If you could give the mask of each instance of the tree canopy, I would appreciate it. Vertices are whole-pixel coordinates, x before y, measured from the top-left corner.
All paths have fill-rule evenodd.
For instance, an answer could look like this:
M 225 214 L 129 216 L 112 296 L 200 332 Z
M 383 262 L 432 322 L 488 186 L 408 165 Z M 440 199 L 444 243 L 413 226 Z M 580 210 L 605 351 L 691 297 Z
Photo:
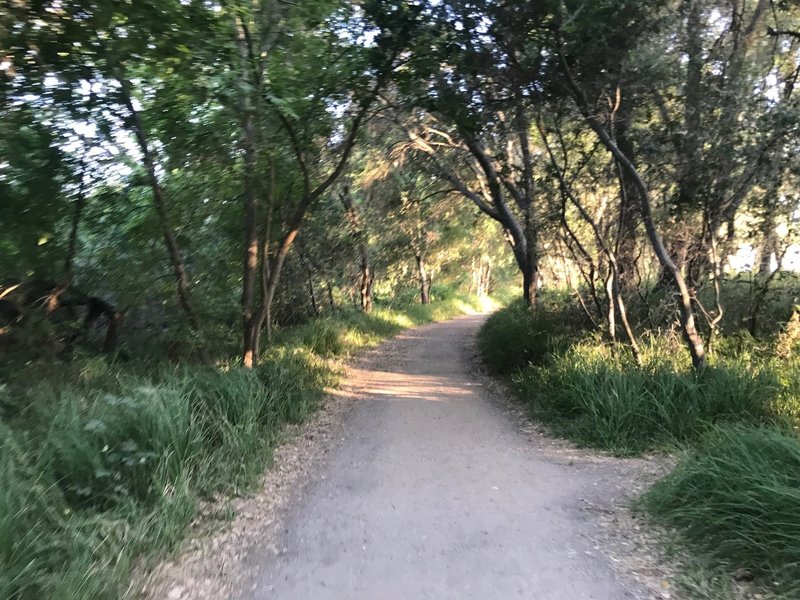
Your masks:
M 278 0 L 87 2 L 80 0 L 16 1 L 0 10 L 0 263 L 9 315 L 54 311 L 74 297 L 102 300 L 107 319 L 127 317 L 128 333 L 187 325 L 197 340 L 239 318 L 242 359 L 247 366 L 258 360 L 262 332 L 351 302 L 369 311 L 373 294 L 384 303 L 414 288 L 425 303 L 438 283 L 484 291 L 514 263 L 521 275 L 524 298 L 534 310 L 540 287 L 568 285 L 589 322 L 614 339 L 621 334 L 635 354 L 638 334 L 625 306 L 652 286 L 666 290 L 695 365 L 703 365 L 707 345 L 726 318 L 720 283 L 744 271 L 752 272 L 748 324 L 755 332 L 768 289 L 796 254 L 799 105 L 795 89 L 800 68 L 800 14 L 794 2 L 705 0 L 521 2 L 485 0 L 317 0 L 299 3 Z

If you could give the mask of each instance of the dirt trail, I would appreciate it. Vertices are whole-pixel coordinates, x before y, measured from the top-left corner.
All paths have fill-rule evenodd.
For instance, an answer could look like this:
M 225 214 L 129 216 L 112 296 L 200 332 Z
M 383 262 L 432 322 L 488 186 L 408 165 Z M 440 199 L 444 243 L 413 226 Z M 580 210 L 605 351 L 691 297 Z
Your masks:
M 410 330 L 362 356 L 348 369 L 345 386 L 275 451 L 275 466 L 264 474 L 258 493 L 206 506 L 176 559 L 158 566 L 142 587 L 131 588 L 131 596 L 150 600 L 263 599 L 298 600 L 441 600 L 490 599 L 573 600 L 676 599 L 647 529 L 639 526 L 626 508 L 629 497 L 666 470 L 663 461 L 613 458 L 582 450 L 544 434 L 524 416 L 498 383 L 481 372 L 474 341 L 483 317 L 471 316 Z M 236 518 L 219 529 L 219 516 L 233 513 Z
M 291 507 L 281 530 L 278 553 L 252 551 L 246 561 L 259 571 L 242 596 L 255 599 L 461 599 L 612 600 L 661 597 L 615 568 L 599 517 L 613 514 L 641 463 L 586 456 L 521 427 L 520 418 L 495 398 L 488 380 L 476 372 L 472 340 L 482 318 L 472 316 L 407 331 L 349 370 L 344 394 L 356 400 L 344 426 L 345 436 L 326 464 Z

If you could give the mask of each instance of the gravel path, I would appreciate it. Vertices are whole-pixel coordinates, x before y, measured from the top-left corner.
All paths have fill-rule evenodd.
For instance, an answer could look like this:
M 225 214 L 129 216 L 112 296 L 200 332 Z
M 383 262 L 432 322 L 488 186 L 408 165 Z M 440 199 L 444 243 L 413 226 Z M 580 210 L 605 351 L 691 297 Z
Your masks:
M 635 573 L 624 555 L 636 555 L 636 542 L 625 532 L 618 536 L 615 529 L 631 530 L 630 515 L 616 516 L 630 491 L 659 470 L 648 462 L 599 457 L 550 439 L 526 425 L 476 367 L 473 339 L 483 317 L 471 316 L 411 330 L 387 343 L 348 370 L 347 384 L 340 394 L 353 405 L 345 417 L 340 440 L 300 492 L 294 493 L 270 543 L 255 544 L 244 559 L 248 581 L 238 597 L 254 599 L 309 600 L 459 599 L 611 600 L 670 597 L 652 584 L 669 585 L 651 563 Z M 174 597 L 195 597 L 189 590 Z

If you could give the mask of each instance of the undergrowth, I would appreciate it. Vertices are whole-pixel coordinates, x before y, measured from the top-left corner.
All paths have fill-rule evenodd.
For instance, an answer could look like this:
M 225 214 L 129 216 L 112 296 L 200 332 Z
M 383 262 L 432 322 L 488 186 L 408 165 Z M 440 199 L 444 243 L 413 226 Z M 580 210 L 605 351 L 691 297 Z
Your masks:
M 717 428 L 668 476 L 652 488 L 642 499 L 641 506 L 663 524 L 673 529 L 702 556 L 713 565 L 772 587 L 786 598 L 800 598 L 800 456 L 800 442 L 796 435 L 772 429 L 736 426 Z
M 283 423 L 301 421 L 316 405 L 339 371 L 328 358 L 346 355 L 416 324 L 445 318 L 480 308 L 471 300 L 454 298 L 427 306 L 412 306 L 396 310 L 378 309 L 369 315 L 349 311 L 281 332 L 256 369 L 246 370 L 224 359 L 215 366 L 177 364 L 120 362 L 90 356 L 60 365 L 49 363 L 24 365 L 14 373 L 4 369 L 0 395 L 0 557 L 0 597 L 12 600 L 117 598 L 123 593 L 134 564 L 154 559 L 176 546 L 202 499 L 221 493 L 245 491 L 267 464 L 271 449 Z
M 608 343 L 598 335 L 581 328 L 579 318 L 553 300 L 542 303 L 534 317 L 522 304 L 512 305 L 489 318 L 479 335 L 479 347 L 488 366 L 498 373 L 510 375 L 514 390 L 538 418 L 547 422 L 558 432 L 584 445 L 608 450 L 620 454 L 632 454 L 669 448 L 699 439 L 718 423 L 745 423 L 758 425 L 781 421 L 800 422 L 800 362 L 775 358 L 767 344 L 757 342 L 742 333 L 718 341 L 717 350 L 703 371 L 692 371 L 678 335 L 648 336 L 641 341 L 641 361 L 637 363 L 625 345 Z

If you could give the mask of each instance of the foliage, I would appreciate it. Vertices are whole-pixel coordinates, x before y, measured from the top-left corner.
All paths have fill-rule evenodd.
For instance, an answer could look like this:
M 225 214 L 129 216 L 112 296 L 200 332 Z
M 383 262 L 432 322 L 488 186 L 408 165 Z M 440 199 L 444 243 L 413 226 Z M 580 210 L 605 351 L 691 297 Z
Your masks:
M 580 315 L 572 315 L 569 310 L 560 311 L 555 307 L 564 305 L 565 296 L 546 292 L 540 300 L 540 308 L 533 319 L 528 307 L 521 301 L 514 302 L 505 308 L 492 314 L 480 331 L 478 338 L 478 346 L 487 365 L 497 373 L 507 375 L 514 373 L 530 365 L 547 365 L 553 354 L 563 345 L 570 334 L 575 334 L 581 322 Z
M 114 596 L 113 587 L 133 556 L 174 541 L 200 495 L 246 484 L 264 461 L 240 462 L 241 454 L 262 457 L 279 423 L 303 417 L 330 373 L 320 359 L 345 355 L 413 325 L 469 309 L 466 293 L 495 294 L 521 274 L 523 297 L 536 314 L 518 302 L 491 317 L 478 340 L 487 365 L 508 376 L 536 413 L 579 442 L 629 454 L 695 441 L 719 423 L 800 423 L 798 344 L 800 172 L 798 168 L 800 11 L 796 2 L 698 0 L 497 2 L 466 0 L 230 0 L 139 0 L 125 3 L 82 0 L 19 1 L 0 6 L 0 422 L 3 476 L 16 487 L 3 495 L 2 538 L 23 540 L 5 554 L 0 593 L 26 586 L 25 598 L 46 590 L 60 597 Z M 66 574 L 48 543 L 75 559 Z M 260 339 L 266 357 L 251 373 L 240 369 L 258 357 Z M 680 347 L 688 348 L 698 372 L 688 373 Z M 367 288 L 374 297 L 373 313 L 359 296 Z M 344 193 L 353 209 L 345 214 L 338 200 Z M 87 578 L 92 568 L 111 576 Z
M 642 349 L 646 358 L 640 366 L 624 351 L 615 352 L 595 339 L 578 343 L 554 357 L 549 366 L 526 369 L 513 379 L 518 393 L 529 402 L 534 413 L 554 425 L 555 429 L 580 443 L 626 454 L 665 448 L 698 439 L 714 422 L 760 422 L 768 419 L 770 406 L 777 396 L 778 386 L 773 371 L 751 367 L 741 360 L 723 360 L 699 373 L 688 371 L 676 360 L 678 341 L 652 342 Z

